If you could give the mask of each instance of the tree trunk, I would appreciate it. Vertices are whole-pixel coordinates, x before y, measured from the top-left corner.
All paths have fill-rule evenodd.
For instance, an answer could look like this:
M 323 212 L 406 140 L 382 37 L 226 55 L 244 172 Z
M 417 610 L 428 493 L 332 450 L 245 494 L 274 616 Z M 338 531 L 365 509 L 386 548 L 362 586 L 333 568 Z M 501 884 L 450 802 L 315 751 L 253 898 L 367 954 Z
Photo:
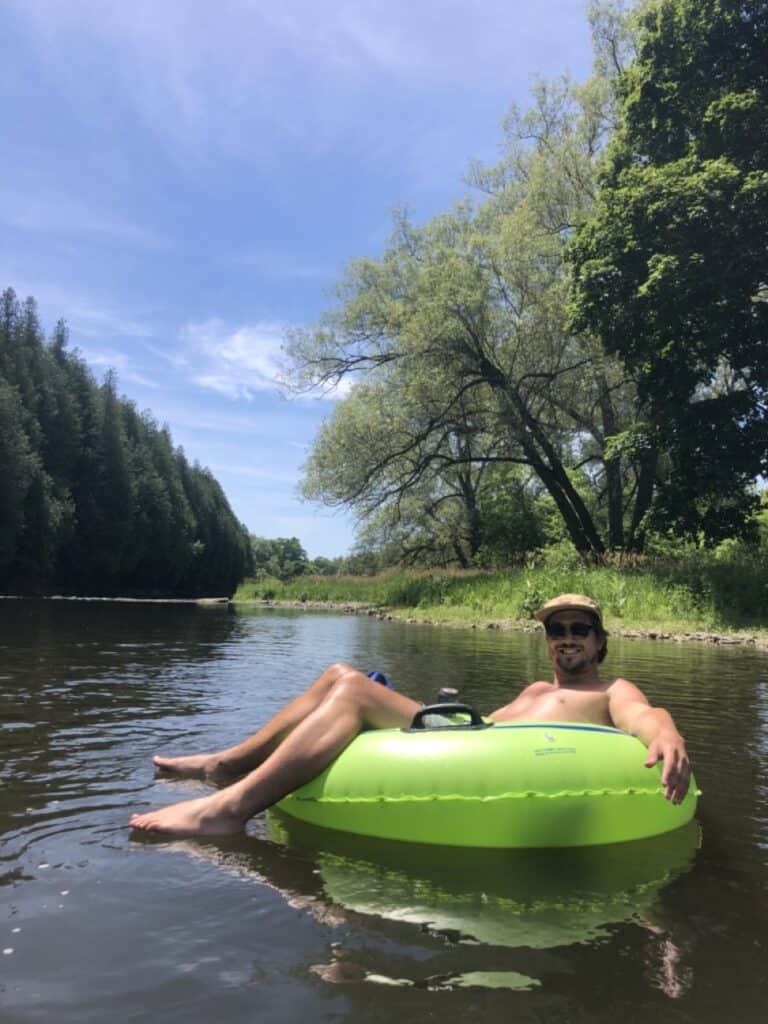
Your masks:
M 608 545 L 610 550 L 624 550 L 623 493 L 621 474 L 621 458 L 617 456 L 610 459 L 604 459 L 604 466 L 606 477 L 606 490 L 608 514 Z M 609 438 L 617 432 L 617 420 L 605 374 L 601 374 L 599 400 L 603 424 L 603 438 Z
M 656 449 L 649 449 L 647 453 L 642 457 L 639 470 L 637 491 L 627 543 L 627 551 L 640 554 L 644 550 L 645 536 L 645 530 L 642 524 L 645 515 L 650 507 L 655 487 L 658 456 Z
M 517 406 L 522 422 L 517 438 L 535 471 L 555 501 L 562 515 L 571 538 L 578 551 L 584 556 L 592 558 L 605 553 L 605 546 L 599 534 L 589 511 L 568 476 L 564 466 L 552 444 L 545 436 L 539 425 L 518 396 L 514 396 L 513 401 Z

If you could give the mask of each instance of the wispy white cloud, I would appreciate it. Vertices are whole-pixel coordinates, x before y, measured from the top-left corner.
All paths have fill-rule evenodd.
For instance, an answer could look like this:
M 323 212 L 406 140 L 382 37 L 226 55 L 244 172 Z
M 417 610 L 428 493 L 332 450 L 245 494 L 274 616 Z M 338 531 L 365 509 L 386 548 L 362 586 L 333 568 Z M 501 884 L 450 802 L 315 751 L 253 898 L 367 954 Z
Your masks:
M 254 411 L 253 413 L 240 415 L 202 409 L 198 400 L 193 395 L 187 402 L 165 402 L 163 415 L 175 428 L 203 439 L 209 435 L 224 435 L 228 438 L 237 437 L 269 436 L 273 434 L 285 435 L 286 429 L 285 425 L 280 425 L 272 413 Z
M 233 327 L 217 317 L 202 322 L 187 324 L 180 332 L 183 355 L 190 367 L 192 379 L 200 386 L 231 398 L 251 400 L 256 392 L 277 389 L 280 370 L 280 357 L 284 326 L 275 323 L 263 322 Z
M 115 305 L 97 299 L 83 290 L 70 289 L 44 279 L 31 280 L 12 266 L 4 270 L 5 280 L 11 283 L 19 296 L 31 295 L 36 299 L 44 326 L 51 324 L 60 318 L 66 321 L 75 342 L 79 345 L 82 338 L 107 340 L 115 338 L 143 339 L 153 337 L 156 328 L 146 319 L 140 319 Z
M 318 427 L 340 392 L 288 402 L 277 399 L 283 327 L 311 321 L 325 304 L 321 289 L 354 254 L 379 252 L 390 229 L 386 210 L 399 201 L 413 204 L 415 218 L 428 217 L 453 202 L 469 156 L 494 160 L 499 121 L 511 100 L 525 103 L 530 73 L 558 74 L 574 53 L 587 54 L 584 0 L 539 0 L 532 6 L 501 0 L 290 0 L 283 4 L 252 0 L 132 0 L 131 4 L 88 0 L 1 0 L 0 5 L 0 92 L 9 103 L 2 143 L 5 192 L 0 197 L 0 282 L 37 297 L 46 326 L 62 315 L 95 370 L 114 366 L 126 391 L 170 426 L 177 444 L 227 477 L 227 491 L 240 516 L 263 536 L 299 534 L 308 550 L 343 550 L 351 537 L 350 523 L 308 513 L 295 518 L 294 474 Z
M 182 369 L 190 365 L 187 357 L 174 346 L 163 346 L 144 341 L 143 347 L 157 358 L 177 369 Z
M 78 335 L 90 338 L 96 338 L 108 336 L 118 336 L 138 338 L 150 337 L 154 330 L 145 323 L 131 319 L 117 311 L 106 308 L 75 302 L 64 309 L 63 314 L 73 332 Z
M 270 468 L 266 466 L 242 465 L 217 462 L 212 462 L 209 467 L 216 473 L 239 476 L 264 482 L 286 484 L 293 486 L 296 484 L 297 474 L 295 469 L 289 472 Z
M 274 35 L 280 38 L 293 51 L 328 65 L 351 70 L 361 65 L 391 74 L 414 71 L 434 62 L 434 56 L 417 41 L 417 34 L 412 31 L 413 24 L 403 18 L 397 2 L 384 3 L 370 2 L 364 4 L 339 0 L 308 0 L 300 3 L 263 10 L 262 16 Z M 412 15 L 418 15 L 411 4 Z M 444 0 L 444 9 L 451 1 Z
M 0 194 L 0 224 L 20 230 L 56 235 L 101 237 L 107 241 L 113 241 L 157 249 L 166 248 L 170 243 L 155 232 L 110 213 L 101 212 L 67 195 L 31 194 L 5 189 Z
M 269 321 L 233 326 L 219 318 L 212 318 L 203 322 L 186 324 L 179 333 L 180 345 L 175 362 L 197 386 L 234 400 L 251 401 L 258 392 L 270 391 L 285 394 L 286 364 L 283 349 L 286 325 Z M 352 383 L 344 379 L 334 388 L 294 396 L 293 401 L 333 401 L 345 397 Z
M 258 248 L 247 248 L 240 251 L 226 253 L 218 256 L 218 262 L 226 266 L 234 266 L 255 269 L 262 275 L 270 278 L 308 280 L 331 280 L 338 274 L 338 268 L 304 262 L 294 254 L 274 249 Z
M 499 82 L 524 81 L 529 73 L 541 70 L 520 59 L 529 48 L 554 49 L 546 43 L 586 30 L 581 4 L 565 4 L 560 0 L 540 0 L 533 19 L 505 0 L 441 0 L 440 4 L 414 4 L 412 0 L 296 0 L 280 6 L 256 0 L 224 0 L 215 6 L 204 0 L 158 3 L 154 0 L 135 0 L 130 4 L 105 4 L 100 0 L 6 0 L 31 25 L 49 61 L 58 61 L 66 75 L 72 52 L 87 49 L 87 61 L 95 64 L 110 89 L 116 89 L 171 153 L 185 161 L 192 154 L 204 159 L 222 151 L 271 164 L 284 143 L 300 145 L 303 152 L 323 151 L 354 139 L 370 148 L 382 137 L 382 117 L 397 125 L 402 162 L 411 143 L 416 145 L 430 109 L 428 98 L 449 91 L 458 98 L 469 85 L 477 99 L 484 93 L 499 94 Z M 79 76 L 70 68 L 71 83 Z
M 81 349 L 83 356 L 91 367 L 115 370 L 119 382 L 128 382 L 140 385 L 154 390 L 159 388 L 160 384 L 137 370 L 134 361 L 124 353 L 110 349 L 95 350 Z

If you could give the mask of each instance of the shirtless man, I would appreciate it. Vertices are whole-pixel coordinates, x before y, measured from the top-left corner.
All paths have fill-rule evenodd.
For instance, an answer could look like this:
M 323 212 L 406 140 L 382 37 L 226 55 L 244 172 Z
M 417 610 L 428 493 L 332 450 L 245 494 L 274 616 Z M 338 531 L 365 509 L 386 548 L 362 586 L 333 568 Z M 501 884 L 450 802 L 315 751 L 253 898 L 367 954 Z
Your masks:
M 180 777 L 201 776 L 219 784 L 230 783 L 212 794 L 144 814 L 134 814 L 130 820 L 131 828 L 173 836 L 230 834 L 242 830 L 246 821 L 320 773 L 361 730 L 408 726 L 420 706 L 416 701 L 383 686 L 343 662 L 327 668 L 312 684 L 252 736 L 236 746 L 215 753 L 173 758 L 154 757 L 156 768 Z M 600 607 L 585 595 L 563 594 L 546 603 L 535 615 L 545 628 L 548 653 L 554 669 L 553 682 L 537 681 L 525 688 L 515 700 L 489 715 L 495 723 L 519 720 L 584 722 L 617 727 L 640 738 L 648 749 L 645 764 L 649 768 L 663 759 L 662 785 L 667 799 L 679 804 L 688 790 L 690 768 L 684 742 L 667 710 L 651 707 L 643 693 L 627 679 L 600 680 L 597 668 L 608 648 Z

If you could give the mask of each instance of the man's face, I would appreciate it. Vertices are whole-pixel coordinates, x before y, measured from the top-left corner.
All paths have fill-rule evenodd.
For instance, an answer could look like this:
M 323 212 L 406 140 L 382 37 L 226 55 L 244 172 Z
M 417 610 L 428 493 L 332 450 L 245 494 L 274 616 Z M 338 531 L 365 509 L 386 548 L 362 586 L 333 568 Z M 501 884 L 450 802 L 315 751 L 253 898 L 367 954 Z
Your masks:
M 545 626 L 549 658 L 555 667 L 564 675 L 579 674 L 597 664 L 598 655 L 601 647 L 602 637 L 595 627 L 592 617 L 585 612 L 574 610 L 553 613 L 549 618 Z

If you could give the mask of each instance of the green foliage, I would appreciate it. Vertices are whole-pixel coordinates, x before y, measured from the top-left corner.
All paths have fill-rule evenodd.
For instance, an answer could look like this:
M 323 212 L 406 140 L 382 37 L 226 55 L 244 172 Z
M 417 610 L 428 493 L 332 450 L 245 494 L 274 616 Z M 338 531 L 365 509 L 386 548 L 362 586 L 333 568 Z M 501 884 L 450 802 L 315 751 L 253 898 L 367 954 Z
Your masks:
M 484 433 L 479 411 L 462 404 L 449 416 L 434 373 L 428 380 L 410 372 L 356 384 L 322 429 L 307 465 L 303 491 L 306 496 L 333 505 L 351 505 L 361 519 L 360 544 L 378 550 L 385 565 L 390 562 L 446 565 L 456 563 L 469 566 L 481 542 L 478 508 L 490 438 Z M 434 424 L 442 418 L 444 427 L 435 430 Z
M 569 281 L 564 255 L 574 232 L 595 210 L 598 160 L 616 116 L 616 90 L 632 60 L 634 29 L 621 4 L 611 3 L 592 11 L 599 73 L 583 87 L 564 79 L 535 85 L 530 111 L 512 110 L 505 121 L 503 159 L 494 167 L 473 166 L 470 179 L 485 197 L 478 204 L 466 201 L 419 227 L 399 212 L 390 243 L 380 258 L 353 261 L 338 289 L 338 304 L 310 330 L 290 334 L 291 382 L 296 387 L 335 387 L 343 378 L 352 384 L 317 439 L 305 471 L 304 494 L 311 499 L 352 509 L 362 522 L 361 538 L 381 551 L 385 561 L 433 566 L 511 565 L 546 541 L 565 535 L 583 556 L 596 559 L 607 551 L 642 551 L 650 522 L 672 516 L 677 529 L 735 523 L 746 505 L 747 469 L 724 457 L 732 442 L 720 414 L 695 478 L 678 473 L 669 453 L 676 445 L 648 394 L 640 394 L 624 368 L 604 350 L 589 326 L 574 332 L 565 318 Z M 706 515 L 691 497 L 721 466 L 727 466 L 729 501 L 716 514 Z M 504 496 L 492 471 L 513 471 Z M 692 438 L 700 419 L 679 423 L 676 429 Z M 669 269 L 663 260 L 654 265 L 658 276 Z
M 0 585 L 44 586 L 98 594 L 137 593 L 193 595 L 230 593 L 252 566 L 246 531 L 234 518 L 220 486 L 208 471 L 188 464 L 182 452 L 174 448 L 169 433 L 118 395 L 114 373 L 98 386 L 80 357 L 67 351 L 67 328 L 59 321 L 49 344 L 45 342 L 31 298 L 21 306 L 10 288 L 0 296 Z
M 507 572 L 392 570 L 370 577 L 337 576 L 327 577 L 307 575 L 289 582 L 246 581 L 236 592 L 235 600 L 274 600 L 354 603 L 391 610 L 429 620 L 482 625 L 492 622 L 530 621 L 536 609 L 557 592 L 587 592 L 602 605 L 609 629 L 636 628 L 676 631 L 758 629 L 768 626 L 768 545 L 732 540 L 714 549 L 657 540 L 653 555 L 633 558 L 608 557 L 602 565 L 588 566 L 574 554 L 572 545 L 555 545 L 542 551 L 528 565 Z
M 670 471 L 661 483 L 655 523 L 690 537 L 705 535 L 714 541 L 744 528 L 755 506 L 748 484 L 768 467 L 768 427 L 765 411 L 768 394 L 768 304 L 766 300 L 765 239 L 768 234 L 768 4 L 728 0 L 656 0 L 641 8 L 637 56 L 618 77 L 620 126 L 608 150 L 595 213 L 582 226 L 569 251 L 574 269 L 572 325 L 598 334 L 608 351 L 621 357 L 634 376 L 651 413 L 654 445 L 665 454 Z
M 22 426 L 23 416 L 23 407 L 17 390 L 0 377 L 0 479 L 2 483 L 0 490 L 0 565 L 6 563 L 13 557 L 24 523 L 25 499 L 40 471 L 40 463 Z
M 320 575 L 332 576 L 336 574 L 337 568 L 334 560 L 322 556 L 318 556 L 309 563 L 308 571 Z
M 715 543 L 730 535 L 749 536 L 755 503 L 752 481 L 768 468 L 765 241 L 768 231 L 767 8 L 764 2 L 747 6 L 728 0 L 650 0 L 632 14 L 620 0 L 609 0 L 590 9 L 598 73 L 582 87 L 563 79 L 535 85 L 529 111 L 511 110 L 505 122 L 502 159 L 495 167 L 474 166 L 469 179 L 484 196 L 418 226 L 398 212 L 390 242 L 380 258 L 353 261 L 338 289 L 338 304 L 312 330 L 293 332 L 289 347 L 294 387 L 351 385 L 314 444 L 303 484 L 306 497 L 353 510 L 361 522 L 360 540 L 386 564 L 463 567 L 513 565 L 542 545 L 565 536 L 587 561 L 612 552 L 642 552 L 651 529 Z
M 479 545 L 473 560 L 477 566 L 488 569 L 499 569 L 521 564 L 531 552 L 536 551 L 560 535 L 552 520 L 552 503 L 540 488 L 535 488 L 518 468 L 495 465 L 485 473 L 482 490 L 478 498 L 479 526 Z M 557 520 L 559 528 L 562 531 L 562 520 Z
M 250 542 L 255 574 L 260 578 L 287 581 L 302 575 L 310 570 L 311 566 L 306 552 L 297 538 L 285 538 L 267 539 L 251 535 Z

